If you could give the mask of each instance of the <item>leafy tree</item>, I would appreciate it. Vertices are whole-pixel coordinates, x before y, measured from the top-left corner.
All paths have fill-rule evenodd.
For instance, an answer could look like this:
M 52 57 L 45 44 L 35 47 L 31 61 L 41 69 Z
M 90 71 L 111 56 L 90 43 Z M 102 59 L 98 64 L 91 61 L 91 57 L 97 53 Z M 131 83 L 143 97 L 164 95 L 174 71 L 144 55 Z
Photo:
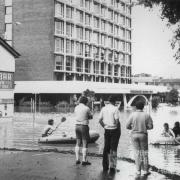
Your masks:
M 154 96 L 152 99 L 152 108 L 156 109 L 158 106 L 160 102 L 160 97 L 158 96 Z
M 176 61 L 180 64 L 180 0 L 137 0 L 135 1 L 137 2 L 133 1 L 132 5 L 143 5 L 146 7 L 153 8 L 154 5 L 156 5 L 160 7 L 161 9 L 161 17 L 162 19 L 166 19 L 168 22 L 168 24 L 167 24 L 169 27 L 174 25 L 176 26 L 174 32 L 174 34 L 172 38 L 172 42 L 171 45 L 173 49 L 177 48 L 177 50 L 174 56 Z
M 178 101 L 178 94 L 179 94 L 178 90 L 174 89 L 172 89 L 168 94 L 167 92 L 166 100 L 167 102 L 175 105 Z

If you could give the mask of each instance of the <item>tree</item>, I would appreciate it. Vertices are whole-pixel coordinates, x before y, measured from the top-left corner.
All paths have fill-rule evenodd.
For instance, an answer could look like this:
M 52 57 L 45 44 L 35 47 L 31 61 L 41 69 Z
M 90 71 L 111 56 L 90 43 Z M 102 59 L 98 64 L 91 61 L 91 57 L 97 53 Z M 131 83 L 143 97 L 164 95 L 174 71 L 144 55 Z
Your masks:
M 178 90 L 174 89 L 172 89 L 168 94 L 167 92 L 166 100 L 167 102 L 172 104 L 175 105 L 178 101 L 178 94 L 179 94 Z
M 160 7 L 161 9 L 161 18 L 163 19 L 167 19 L 168 23 L 167 25 L 170 27 L 171 26 L 176 25 L 175 31 L 174 32 L 174 36 L 172 37 L 172 41 L 171 45 L 173 49 L 177 48 L 176 52 L 174 56 L 176 61 L 180 64 L 180 0 L 136 0 L 136 3 L 132 3 L 132 5 L 143 5 L 146 7 L 153 8 L 154 5 L 156 5 Z
M 154 96 L 152 99 L 152 108 L 155 109 L 157 108 L 160 102 L 160 97 L 158 96 Z

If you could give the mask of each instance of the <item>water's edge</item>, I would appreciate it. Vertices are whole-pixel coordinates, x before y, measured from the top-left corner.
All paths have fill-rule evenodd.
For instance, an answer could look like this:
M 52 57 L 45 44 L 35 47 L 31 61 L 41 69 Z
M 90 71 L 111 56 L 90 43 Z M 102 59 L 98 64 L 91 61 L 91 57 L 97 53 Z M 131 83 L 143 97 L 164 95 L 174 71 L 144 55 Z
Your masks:
M 4 147 L 6 148 L 0 148 L 0 151 L 14 151 L 31 152 L 51 152 L 65 154 L 75 154 L 74 151 L 70 150 L 60 150 L 56 148 L 40 149 L 28 149 L 22 148 L 23 149 L 14 148 L 8 148 Z M 153 171 L 159 173 L 166 176 L 167 177 L 175 180 L 176 179 L 180 179 L 180 175 L 178 175 L 174 173 L 172 173 L 166 170 L 157 168 L 156 166 L 150 165 L 149 164 L 151 171 Z M 133 159 L 125 157 L 118 157 L 119 160 L 125 161 L 131 163 L 135 163 L 135 161 Z M 92 153 L 88 153 L 88 156 L 102 158 L 102 154 Z

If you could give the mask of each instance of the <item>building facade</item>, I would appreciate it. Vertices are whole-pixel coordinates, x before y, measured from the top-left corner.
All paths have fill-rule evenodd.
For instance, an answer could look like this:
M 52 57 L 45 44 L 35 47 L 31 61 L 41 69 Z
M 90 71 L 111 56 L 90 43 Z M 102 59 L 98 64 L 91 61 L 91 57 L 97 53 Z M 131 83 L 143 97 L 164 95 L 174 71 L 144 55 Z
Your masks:
M 17 49 L 21 53 L 21 57 L 16 62 L 16 72 L 15 76 L 16 80 L 44 80 L 49 81 L 53 80 L 64 81 L 82 81 L 103 82 L 131 84 L 131 70 L 132 66 L 131 53 L 131 1 L 117 0 L 38 0 L 34 1 L 30 0 L 0 0 L 0 15 L 4 8 L 4 15 L 0 19 L 0 33 L 3 34 L 8 43 Z
M 8 118 L 13 116 L 14 108 L 14 81 L 15 63 L 15 58 L 17 58 L 19 57 L 19 53 L 18 53 L 9 45 L 2 39 L 0 37 L 0 118 Z

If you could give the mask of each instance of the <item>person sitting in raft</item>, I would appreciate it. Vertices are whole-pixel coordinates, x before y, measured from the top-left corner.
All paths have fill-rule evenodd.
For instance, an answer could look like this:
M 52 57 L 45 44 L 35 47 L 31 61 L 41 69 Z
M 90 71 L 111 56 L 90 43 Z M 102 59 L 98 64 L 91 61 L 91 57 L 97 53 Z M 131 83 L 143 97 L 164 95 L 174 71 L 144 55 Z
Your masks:
M 42 137 L 46 137 L 50 135 L 57 129 L 60 124 L 61 123 L 65 121 L 66 119 L 67 118 L 63 117 L 62 116 L 61 121 L 55 128 L 54 125 L 54 120 L 53 119 L 49 119 L 48 121 L 48 125 L 45 126 L 44 131 L 43 129 Z
M 173 129 L 172 129 L 175 135 L 175 137 L 176 137 L 180 136 L 180 123 L 179 122 L 175 122 Z
M 169 128 L 169 124 L 168 123 L 164 123 L 163 128 L 164 126 L 164 129 L 161 135 L 164 137 L 175 137 L 174 132 Z

